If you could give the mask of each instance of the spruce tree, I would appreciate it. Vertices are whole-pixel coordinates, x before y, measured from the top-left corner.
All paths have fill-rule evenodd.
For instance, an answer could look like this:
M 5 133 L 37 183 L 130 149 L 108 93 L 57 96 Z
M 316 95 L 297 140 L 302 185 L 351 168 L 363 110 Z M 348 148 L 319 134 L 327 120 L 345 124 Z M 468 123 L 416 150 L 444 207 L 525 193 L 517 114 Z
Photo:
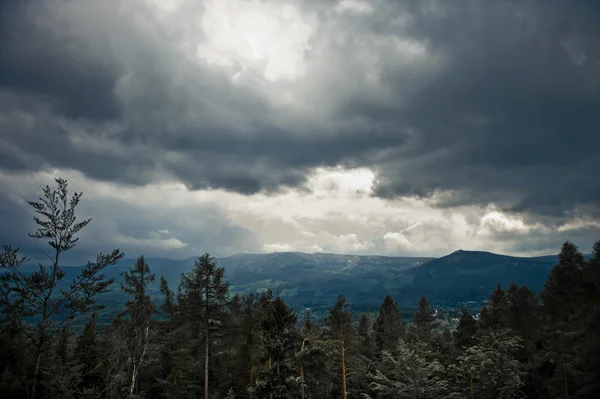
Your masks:
M 370 373 L 371 385 L 379 398 L 386 399 L 411 399 L 415 398 L 426 399 L 433 399 L 442 398 L 449 393 L 449 383 L 443 378 L 445 369 L 437 360 L 431 360 L 434 354 L 425 354 L 428 350 L 426 344 L 421 342 L 416 345 L 407 345 L 401 338 L 393 354 L 386 350 L 382 351 L 380 360 L 375 367 L 375 371 Z M 369 399 L 369 395 L 364 395 Z
M 299 368 L 296 361 L 296 353 L 300 346 L 300 333 L 298 329 L 298 319 L 296 314 L 290 309 L 282 298 L 276 297 L 269 307 L 262 322 L 263 340 L 266 362 L 266 366 L 259 374 L 253 392 L 253 397 L 260 398 L 268 396 L 275 399 L 283 399 L 297 397 L 300 392 L 300 387 L 297 379 Z
M 600 331 L 600 239 L 593 245 L 592 257 L 587 263 L 586 267 L 583 274 L 583 286 L 584 304 L 574 316 L 579 326 L 579 339 L 576 345 L 577 358 L 576 363 L 577 369 L 581 370 L 580 381 L 580 385 L 577 389 L 575 394 L 577 398 L 597 398 L 600 394 L 600 336 L 597 331 Z
M 97 315 L 95 312 L 84 327 L 83 332 L 79 335 L 75 352 L 75 357 L 81 368 L 81 383 L 79 389 L 80 394 L 86 397 L 98 396 L 102 388 L 102 376 L 99 371 L 100 357 L 100 349 L 97 340 L 96 326 L 97 322 Z
M 481 334 L 478 344 L 469 348 L 457 359 L 457 364 L 451 367 L 451 373 L 458 384 L 456 390 L 460 397 L 466 397 L 486 399 L 510 399 L 522 397 L 522 388 L 524 384 L 525 373 L 522 364 L 514 357 L 521 347 L 521 339 L 513 335 L 510 331 L 502 329 L 487 329 Z
M 373 329 L 375 333 L 375 341 L 377 348 L 380 352 L 384 350 L 391 352 L 395 351 L 398 347 L 398 341 L 404 334 L 404 327 L 401 318 L 399 309 L 397 304 L 388 293 L 379 309 L 379 313 L 373 325 Z
M 192 271 L 182 275 L 178 296 L 178 304 L 179 310 L 186 320 L 191 330 L 192 339 L 196 341 L 202 340 L 204 348 L 203 354 L 204 362 L 204 398 L 209 399 L 210 351 L 211 345 L 217 337 L 223 333 L 222 327 L 226 316 L 226 310 L 229 288 L 229 283 L 224 280 L 224 269 L 217 266 L 215 259 L 206 253 L 196 260 Z
M 461 352 L 475 345 L 476 343 L 476 336 L 478 332 L 478 324 L 474 317 L 471 315 L 465 307 L 461 307 L 460 314 L 459 322 L 454 334 L 455 343 L 457 350 Z
M 585 303 L 585 289 L 584 272 L 586 265 L 583 255 L 574 244 L 567 242 L 562 245 L 557 264 L 552 269 L 541 295 L 546 323 L 546 345 L 550 358 L 556 367 L 548 385 L 549 395 L 568 397 L 578 390 L 579 384 L 580 372 L 577 367 L 576 343 L 582 331 L 581 327 L 574 317 Z
M 358 336 L 359 337 L 360 353 L 365 357 L 369 359 L 373 357 L 374 347 L 373 341 L 372 337 L 373 323 L 370 317 L 366 313 L 362 313 L 359 319 L 357 330 Z
M 495 289 L 490 296 L 489 305 L 486 312 L 482 313 L 480 318 L 481 328 L 502 328 L 507 327 L 503 318 L 503 304 L 505 296 L 505 291 L 501 287 L 500 283 L 498 283 Z
M 431 306 L 429 302 L 426 297 L 421 297 L 420 301 L 419 301 L 417 310 L 412 319 L 413 323 L 416 328 L 418 333 L 428 335 L 432 331 L 438 328 L 440 324 L 440 322 L 437 318 L 436 312 Z
M 339 359 L 340 375 L 339 380 L 341 384 L 340 394 L 343 399 L 347 399 L 348 389 L 348 380 L 349 372 L 347 350 L 351 348 L 356 350 L 355 343 L 355 334 L 352 323 L 353 315 L 348 309 L 348 304 L 345 297 L 339 293 L 337 299 L 332 308 L 330 308 L 327 316 L 324 321 L 327 328 L 327 334 L 329 338 L 339 344 Z

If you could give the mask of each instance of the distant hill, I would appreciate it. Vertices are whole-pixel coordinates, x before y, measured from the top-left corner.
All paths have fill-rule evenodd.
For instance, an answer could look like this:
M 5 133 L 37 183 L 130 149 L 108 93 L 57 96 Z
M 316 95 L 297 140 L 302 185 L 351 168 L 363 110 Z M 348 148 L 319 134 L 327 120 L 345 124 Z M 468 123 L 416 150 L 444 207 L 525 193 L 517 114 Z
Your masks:
M 359 256 L 318 253 L 311 254 L 295 252 L 251 255 L 242 254 L 217 260 L 225 268 L 233 292 L 261 291 L 270 288 L 274 293 L 278 293 L 296 309 L 308 307 L 315 308 L 328 308 L 334 301 L 338 293 L 343 293 L 356 306 L 368 304 L 381 301 L 385 295 L 385 284 L 405 271 L 423 264 L 434 258 L 414 257 Z
M 429 261 L 417 267 L 407 271 L 388 283 L 387 287 L 389 291 L 396 294 L 406 300 L 413 301 L 423 294 L 435 302 L 453 303 L 457 305 L 461 302 L 469 300 L 475 301 L 487 298 L 498 282 L 506 289 L 512 282 L 520 285 L 524 285 L 538 292 L 542 289 L 550 270 L 557 262 L 557 256 L 528 257 L 516 257 L 477 251 L 464 251 L 460 250 L 446 256 Z
M 415 257 L 364 256 L 316 253 L 289 252 L 265 254 L 241 254 L 217 259 L 218 265 L 225 268 L 232 293 L 245 292 L 259 292 L 269 289 L 280 295 L 298 311 L 308 307 L 317 313 L 326 311 L 333 303 L 338 293 L 344 293 L 355 311 L 374 311 L 379 307 L 385 295 L 390 292 L 403 308 L 413 308 L 420 296 L 426 296 L 434 303 L 456 308 L 465 301 L 479 301 L 488 298 L 498 281 L 506 288 L 512 282 L 527 286 L 536 291 L 541 290 L 550 270 L 557 262 L 557 256 L 528 257 L 514 257 L 485 252 L 460 250 L 441 258 Z M 159 278 L 163 275 L 174 289 L 178 286 L 181 274 L 192 269 L 195 258 L 176 260 L 164 258 L 146 258 L 152 270 L 157 276 L 157 281 L 150 289 L 151 296 L 159 297 Z M 126 297 L 120 292 L 118 281 L 103 299 L 109 308 L 122 304 Z M 106 275 L 117 277 L 132 266 L 136 259 L 125 259 L 106 269 Z M 68 282 L 82 267 L 66 267 Z

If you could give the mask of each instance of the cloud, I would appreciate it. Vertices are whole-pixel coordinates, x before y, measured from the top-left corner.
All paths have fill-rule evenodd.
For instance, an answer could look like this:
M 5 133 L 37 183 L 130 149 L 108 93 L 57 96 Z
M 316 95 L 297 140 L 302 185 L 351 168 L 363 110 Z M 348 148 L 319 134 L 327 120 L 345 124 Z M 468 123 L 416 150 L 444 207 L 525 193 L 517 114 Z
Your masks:
M 2 198 L 2 215 L 21 208 L 13 192 L 30 195 L 56 172 L 65 173 L 92 198 L 98 242 L 185 255 L 203 248 L 221 253 L 286 248 L 308 250 L 437 254 L 460 246 L 522 253 L 547 249 L 568 236 L 579 237 L 586 246 L 597 233 L 600 216 L 600 190 L 595 173 L 600 167 L 599 143 L 600 69 L 598 6 L 589 2 L 404 1 L 226 0 L 115 0 L 108 8 L 102 0 L 15 0 L 1 3 L 0 18 L 0 172 L 9 188 Z

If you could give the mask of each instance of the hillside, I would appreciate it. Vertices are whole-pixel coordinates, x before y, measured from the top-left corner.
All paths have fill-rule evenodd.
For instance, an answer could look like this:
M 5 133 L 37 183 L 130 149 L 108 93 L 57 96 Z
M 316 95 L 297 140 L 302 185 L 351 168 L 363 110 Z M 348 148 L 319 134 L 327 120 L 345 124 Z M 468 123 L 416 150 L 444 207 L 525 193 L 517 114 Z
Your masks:
M 488 298 L 490 293 L 495 287 L 498 282 L 506 288 L 513 282 L 519 285 L 525 285 L 536 291 L 541 291 L 550 270 L 557 262 L 557 256 L 525 257 L 515 257 L 479 251 L 467 251 L 459 250 L 446 256 L 431 260 L 415 268 L 408 270 L 389 282 L 386 287 L 391 293 L 408 302 L 417 300 L 421 295 L 427 296 L 431 301 L 441 303 L 458 306 L 461 302 L 469 300 L 476 301 Z
M 530 258 L 508 256 L 485 252 L 459 250 L 442 258 L 365 256 L 318 253 L 311 254 L 296 252 L 261 254 L 241 254 L 217 259 L 218 264 L 224 268 L 233 293 L 246 293 L 271 289 L 275 294 L 279 293 L 296 311 L 309 307 L 316 313 L 324 312 L 334 301 L 338 293 L 343 293 L 348 299 L 353 309 L 360 311 L 376 311 L 386 293 L 391 293 L 403 308 L 413 308 L 420 296 L 427 296 L 432 303 L 455 308 L 468 301 L 482 302 L 499 281 L 505 288 L 512 282 L 528 286 L 537 292 L 542 288 L 549 271 L 557 261 L 556 255 Z M 181 273 L 189 271 L 193 266 L 194 258 L 175 260 L 164 258 L 147 258 L 150 268 L 157 276 L 157 282 L 150 287 L 151 294 L 159 299 L 159 277 L 164 276 L 173 288 L 177 287 Z M 117 281 L 110 293 L 102 298 L 110 309 L 125 299 Z M 111 277 L 118 277 L 134 263 L 136 259 L 124 259 L 105 271 Z M 81 267 L 66 267 L 68 282 L 74 277 Z

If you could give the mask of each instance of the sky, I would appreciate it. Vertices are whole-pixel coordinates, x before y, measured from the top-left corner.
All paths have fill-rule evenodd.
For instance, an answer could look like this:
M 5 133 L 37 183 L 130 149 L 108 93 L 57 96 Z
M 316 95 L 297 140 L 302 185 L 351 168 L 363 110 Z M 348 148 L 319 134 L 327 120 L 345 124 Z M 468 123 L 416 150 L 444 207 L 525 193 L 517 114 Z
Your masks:
M 120 247 L 129 256 L 184 258 L 207 252 L 220 257 L 242 252 L 300 251 L 413 256 L 442 256 L 461 248 L 525 256 L 557 253 L 567 239 L 588 253 L 600 234 L 600 6 L 593 1 L 431 0 L 4 0 L 0 10 L 0 243 L 21 247 L 31 257 L 47 252 L 47 245 L 26 236 L 36 228 L 28 201 L 37 199 L 45 185 L 53 186 L 55 176 L 67 179 L 71 190 L 83 192 L 78 217 L 92 219 L 71 256 L 79 260 Z

